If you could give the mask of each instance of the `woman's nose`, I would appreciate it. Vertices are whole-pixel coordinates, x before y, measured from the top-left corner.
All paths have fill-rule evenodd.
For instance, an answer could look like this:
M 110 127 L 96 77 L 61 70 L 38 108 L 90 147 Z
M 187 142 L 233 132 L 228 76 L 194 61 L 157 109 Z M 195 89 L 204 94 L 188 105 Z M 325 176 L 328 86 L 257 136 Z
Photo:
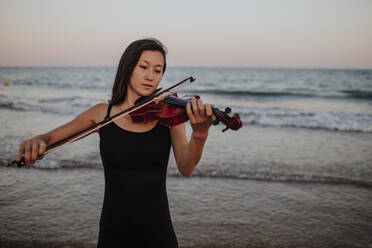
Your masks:
M 154 78 L 154 74 L 152 70 L 148 70 L 146 73 L 146 79 L 151 80 L 155 79 Z

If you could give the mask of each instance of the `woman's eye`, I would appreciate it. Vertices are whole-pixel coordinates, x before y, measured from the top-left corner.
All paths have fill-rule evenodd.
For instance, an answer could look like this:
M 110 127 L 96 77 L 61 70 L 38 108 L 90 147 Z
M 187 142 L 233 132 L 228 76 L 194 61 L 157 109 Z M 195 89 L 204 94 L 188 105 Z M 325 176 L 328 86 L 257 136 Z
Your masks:
M 141 65 L 140 64 L 140 68 L 146 69 L 148 67 Z
M 156 73 L 161 73 L 161 71 L 159 70 L 155 70 Z

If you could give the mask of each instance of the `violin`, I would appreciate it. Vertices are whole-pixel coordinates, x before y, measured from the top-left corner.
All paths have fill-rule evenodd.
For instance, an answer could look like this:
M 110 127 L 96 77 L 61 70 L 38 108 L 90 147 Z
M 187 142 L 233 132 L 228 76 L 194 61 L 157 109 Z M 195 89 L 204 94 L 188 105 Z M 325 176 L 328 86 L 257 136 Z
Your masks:
M 163 100 L 158 103 L 154 102 L 134 111 L 129 114 L 133 122 L 138 123 L 146 123 L 154 120 L 158 120 L 158 123 L 167 126 L 174 126 L 188 121 L 188 116 L 186 110 L 186 104 L 191 102 L 193 98 L 200 99 L 200 97 L 196 95 L 189 95 L 179 98 L 176 93 L 172 93 L 164 98 Z M 229 129 L 234 130 L 238 130 L 242 125 L 239 114 L 235 113 L 232 118 L 227 114 L 231 113 L 231 108 L 227 107 L 224 112 L 218 109 L 219 108 L 212 107 L 212 111 L 216 118 L 213 122 L 214 125 L 218 125 L 220 121 L 227 126 L 222 130 L 223 132 Z M 141 103 L 141 98 L 136 101 Z
M 196 80 L 192 77 L 188 77 L 180 82 L 164 90 L 158 89 L 151 95 L 142 99 L 133 106 L 105 119 L 102 121 L 55 142 L 47 146 L 46 150 L 43 155 L 47 154 L 60 148 L 64 145 L 68 144 L 85 137 L 117 119 L 129 114 L 134 122 L 140 122 L 145 123 L 154 120 L 159 120 L 160 124 L 172 126 L 182 123 L 188 120 L 188 117 L 186 111 L 186 104 L 191 101 L 191 97 L 178 98 L 175 94 L 171 94 L 171 91 L 191 83 Z M 213 107 L 212 110 L 217 119 L 214 122 L 215 126 L 219 121 L 223 122 L 227 127 L 221 131 L 225 131 L 228 129 L 237 130 L 243 125 L 237 113 L 232 118 L 227 114 L 231 112 L 231 108 L 226 108 L 225 112 Z M 8 166 L 15 164 L 20 167 L 25 165 L 25 158 L 24 157 L 19 161 L 14 160 L 6 165 Z M 200 97 L 196 96 L 194 97 L 198 99 Z

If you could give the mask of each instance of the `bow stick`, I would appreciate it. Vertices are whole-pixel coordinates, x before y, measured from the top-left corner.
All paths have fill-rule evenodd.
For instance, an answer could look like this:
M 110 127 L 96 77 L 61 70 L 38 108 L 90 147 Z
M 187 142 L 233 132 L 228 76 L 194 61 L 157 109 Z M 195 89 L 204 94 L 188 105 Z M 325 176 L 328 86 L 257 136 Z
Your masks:
M 178 89 L 187 85 L 196 80 L 192 77 L 188 77 L 180 82 L 166 89 L 161 91 L 161 88 L 156 90 L 153 94 L 149 96 L 139 103 L 103 120 L 71 135 L 67 137 L 53 143 L 47 146 L 46 150 L 43 155 L 47 154 L 60 148 L 64 145 L 71 143 L 77 140 L 85 137 L 89 135 L 104 126 L 112 122 L 117 119 L 129 114 L 134 111 L 153 102 L 159 101 L 171 93 L 170 90 Z M 25 165 L 25 160 L 24 155 L 20 161 L 15 160 L 7 164 L 9 166 L 15 164 L 20 167 Z

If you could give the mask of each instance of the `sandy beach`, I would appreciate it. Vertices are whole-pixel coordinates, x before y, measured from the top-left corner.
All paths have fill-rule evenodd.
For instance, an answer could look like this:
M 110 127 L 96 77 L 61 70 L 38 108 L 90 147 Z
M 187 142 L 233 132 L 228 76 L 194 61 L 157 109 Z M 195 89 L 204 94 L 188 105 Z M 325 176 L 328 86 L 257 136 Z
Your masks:
M 370 188 L 347 185 L 328 185 L 313 183 L 300 184 L 296 183 L 266 182 L 251 180 L 207 178 L 195 178 L 169 177 L 167 183 L 171 214 L 175 230 L 181 247 L 367 247 L 372 241 L 370 234 L 372 227 L 372 196 Z M 7 168 L 1 167 L 0 217 L 2 224 L 0 228 L 0 247 L 95 247 L 98 233 L 98 226 L 103 194 L 103 175 L 101 170 L 91 169 L 65 170 L 66 169 L 50 170 Z

